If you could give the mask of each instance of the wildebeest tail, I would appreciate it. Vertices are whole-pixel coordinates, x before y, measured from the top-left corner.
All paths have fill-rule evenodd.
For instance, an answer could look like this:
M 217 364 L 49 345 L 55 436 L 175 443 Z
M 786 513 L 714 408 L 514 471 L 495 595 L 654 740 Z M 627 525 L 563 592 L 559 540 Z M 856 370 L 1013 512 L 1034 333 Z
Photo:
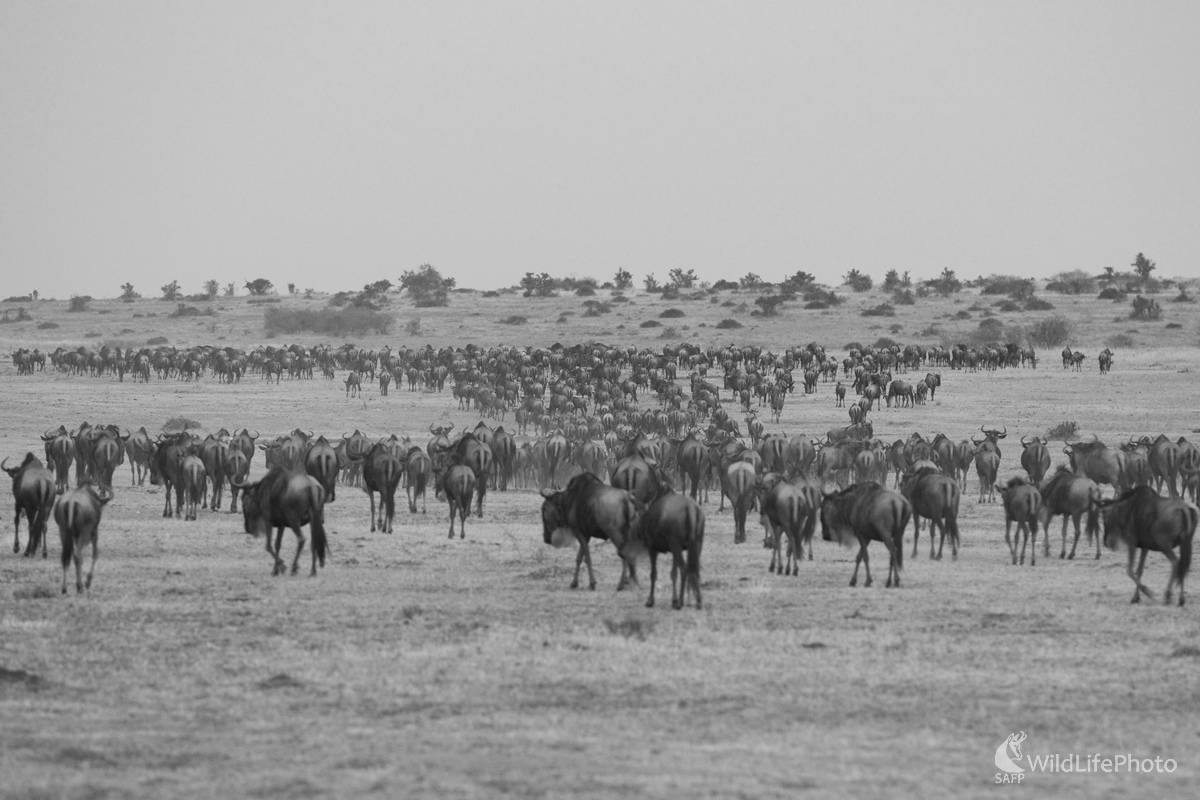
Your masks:
M 68 501 L 64 509 L 64 521 L 60 526 L 60 535 L 62 550 L 61 560 L 64 570 L 70 565 L 72 559 L 74 547 L 75 519 L 77 508 L 75 503 Z
M 895 549 L 896 567 L 897 571 L 901 571 L 903 567 L 903 553 L 904 549 L 903 538 L 904 533 L 912 517 L 912 507 L 906 499 L 901 506 L 900 513 L 900 517 L 893 529 L 893 533 Z M 932 526 L 929 531 L 932 537 Z
M 1184 528 L 1181 535 L 1180 554 L 1175 570 L 1175 578 L 1180 584 L 1182 592 L 1182 583 L 1190 568 L 1194 535 L 1200 518 L 1200 509 L 1193 505 L 1189 505 L 1185 510 L 1185 517 Z
M 324 490 L 318 486 L 313 486 L 310 490 L 310 500 L 312 507 L 310 527 L 312 552 L 317 556 L 320 566 L 324 567 L 328 548 L 328 542 L 323 520 Z
M 692 532 L 692 537 L 688 544 L 687 557 L 687 575 L 681 596 L 685 596 L 689 582 L 695 594 L 698 608 L 701 601 L 700 582 L 701 560 L 705 526 L 705 517 L 703 511 L 697 506 L 689 506 L 690 512 L 694 514 L 695 518 L 689 521 L 689 528 Z
M 1089 503 L 1087 511 L 1086 530 L 1087 540 L 1089 544 L 1093 541 L 1093 537 L 1100 538 L 1099 523 L 1100 512 L 1099 499 L 1099 491 L 1097 488 L 1089 499 Z M 1048 519 L 1047 521 L 1047 530 L 1048 528 Z

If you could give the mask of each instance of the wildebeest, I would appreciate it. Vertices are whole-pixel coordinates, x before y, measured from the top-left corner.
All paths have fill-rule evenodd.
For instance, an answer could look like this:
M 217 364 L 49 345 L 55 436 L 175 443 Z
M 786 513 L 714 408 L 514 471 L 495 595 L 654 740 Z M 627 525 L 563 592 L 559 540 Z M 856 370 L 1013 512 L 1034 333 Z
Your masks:
M 694 432 L 689 432 L 688 436 L 681 440 L 672 440 L 675 447 L 677 464 L 682 482 L 682 488 L 685 493 L 689 493 L 693 500 L 699 500 L 700 481 L 707 465 L 708 451 Z M 689 492 L 688 486 L 690 481 L 691 487 Z
M 901 483 L 901 492 L 911 504 L 914 527 L 914 544 L 912 558 L 916 558 L 918 545 L 921 517 L 930 519 L 930 558 L 940 560 L 947 536 L 950 540 L 952 548 L 952 560 L 957 558 L 959 535 L 957 517 L 959 510 L 960 492 L 956 479 L 946 476 L 935 466 L 920 466 L 906 473 Z M 941 534 L 935 555 L 934 538 L 939 529 Z
M 1108 447 L 1094 438 L 1092 442 L 1079 442 L 1065 446 L 1063 452 L 1069 456 L 1071 468 L 1076 473 L 1087 477 L 1099 484 L 1110 484 L 1118 494 L 1128 486 L 1125 471 L 1125 454 L 1118 449 Z
M 327 503 L 336 501 L 336 486 L 340 468 L 339 460 L 333 445 L 322 435 L 315 440 L 309 442 L 303 457 L 303 470 L 318 481 L 324 490 Z
M 735 524 L 735 543 L 744 542 L 746 537 L 746 520 L 749 509 L 754 499 L 754 490 L 757 480 L 756 472 L 753 465 L 744 461 L 737 461 L 727 465 L 722 478 L 722 492 L 728 497 L 733 508 Z
M 824 495 L 820 510 L 823 538 L 827 541 L 836 541 L 850 547 L 857 541 L 859 549 L 850 586 L 856 586 L 859 563 L 866 564 L 866 587 L 871 585 L 867 548 L 871 540 L 882 541 L 889 552 L 889 568 L 886 587 L 899 586 L 903 554 L 903 534 L 912 515 L 911 505 L 903 496 L 876 483 L 854 484 L 836 493 Z
M 249 459 L 243 450 L 231 446 L 225 450 L 221 467 L 222 473 L 230 485 L 231 500 L 229 509 L 231 513 L 237 511 L 239 489 L 237 484 L 245 482 L 248 478 L 250 465 Z M 218 508 L 215 501 L 212 509 Z
M 129 460 L 131 469 L 131 485 L 142 485 L 149 470 L 149 463 L 153 450 L 153 443 L 144 426 L 131 434 L 125 443 L 126 455 Z
M 197 514 L 206 486 L 207 480 L 205 467 L 203 462 L 197 455 L 189 454 L 184 459 L 181 465 L 180 470 L 186 504 L 184 512 L 184 520 L 197 520 Z
M 265 535 L 267 551 L 274 560 L 272 575 L 280 575 L 286 571 L 286 564 L 279 556 L 284 528 L 291 528 L 297 539 L 297 548 L 291 571 L 295 575 L 305 543 L 305 538 L 301 529 L 304 525 L 310 525 L 312 560 L 311 576 L 316 576 L 318 564 L 323 567 L 326 559 L 327 541 L 323 518 L 325 493 L 319 482 L 307 474 L 275 466 L 261 479 L 252 483 L 234 483 L 242 492 L 242 507 L 246 533 L 256 536 Z M 272 543 L 272 528 L 277 533 Z
M 983 504 L 986 494 L 990 502 L 995 502 L 995 483 L 1000 465 L 1000 454 L 992 450 L 980 449 L 975 453 L 975 466 L 980 482 L 980 494 L 978 502 Z
M 1021 442 L 1023 449 L 1020 459 L 1021 466 L 1027 473 L 1032 484 L 1038 484 L 1043 480 L 1052 463 L 1045 441 L 1041 437 L 1022 437 Z
M 408 498 L 410 513 L 416 513 L 416 501 L 419 496 L 422 502 L 422 513 L 426 513 L 426 489 L 429 479 L 433 473 L 433 465 L 432 460 L 426 452 L 417 446 L 410 446 L 404 463 L 405 473 L 406 494 Z
M 27 453 L 21 464 L 12 468 L 6 468 L 7 458 L 0 462 L 0 467 L 13 479 L 12 489 L 15 503 L 14 542 L 13 553 L 20 553 L 19 538 L 19 529 L 22 513 L 27 517 L 29 531 L 25 556 L 34 556 L 40 541 L 43 557 L 47 557 L 46 532 L 56 493 L 54 476 L 33 453 Z
M 1069 557 L 1074 558 L 1080 535 L 1080 519 L 1087 513 L 1086 529 L 1089 541 L 1096 537 L 1096 558 L 1100 558 L 1100 540 L 1097 502 L 1101 499 L 1099 486 L 1089 478 L 1076 474 L 1064 466 L 1060 466 L 1054 474 L 1039 486 L 1042 502 L 1041 520 L 1045 533 L 1045 554 L 1049 556 L 1049 525 L 1054 516 L 1063 515 L 1062 550 L 1059 559 L 1067 557 L 1066 544 L 1068 520 L 1074 521 L 1075 537 Z
M 170 437 L 162 438 L 156 443 L 154 452 L 150 462 L 150 483 L 155 486 L 163 486 L 165 499 L 163 515 L 166 519 L 172 517 L 172 490 L 174 490 L 175 500 L 174 514 L 178 516 L 182 515 L 184 502 L 184 484 L 182 472 L 182 465 L 190 446 L 190 437 L 185 433 L 180 433 Z
M 361 390 L 361 378 L 358 373 L 351 371 L 348 375 L 345 381 L 346 393 L 347 397 L 353 396 L 358 396 Z
M 1027 481 L 1024 477 L 1017 476 L 1010 479 L 1005 486 L 996 486 L 1000 492 L 1005 511 L 1006 525 L 1005 537 L 1011 553 L 1013 565 L 1018 565 L 1018 541 L 1020 545 L 1020 564 L 1024 564 L 1026 545 L 1032 544 L 1030 555 L 1031 566 L 1036 565 L 1036 540 L 1038 529 L 1038 519 L 1041 512 L 1042 498 L 1036 486 Z M 1011 530 L 1014 521 L 1017 527 L 1015 539 L 1010 538 Z
M 460 538 L 465 538 L 465 520 L 470 514 L 471 503 L 476 487 L 476 479 L 474 471 L 468 466 L 458 463 L 453 463 L 443 452 L 434 463 L 435 492 L 445 498 L 449 505 L 450 521 L 449 538 L 453 538 L 454 530 L 454 520 L 457 512 L 460 519 Z
M 1152 441 L 1148 436 L 1141 438 L 1141 443 L 1149 448 L 1148 458 L 1155 481 L 1156 491 L 1161 492 L 1165 482 L 1170 497 L 1178 497 L 1177 480 L 1179 473 L 1179 466 L 1181 449 L 1179 444 L 1168 439 L 1163 433 Z
M 67 572 L 73 560 L 75 566 L 77 593 L 84 593 L 85 587 L 89 591 L 93 579 L 95 564 L 98 557 L 98 527 L 104 505 L 112 499 L 112 495 L 88 482 L 61 496 L 54 507 L 54 517 L 59 528 L 62 549 L 61 560 L 63 572 L 62 594 L 67 594 Z M 86 583 L 82 576 L 82 549 L 91 544 L 91 558 Z
M 367 454 L 362 467 L 363 489 L 369 495 L 371 510 L 371 533 L 378 529 L 387 533 L 392 533 L 395 507 L 395 493 L 403 473 L 403 467 L 399 459 L 389 451 L 384 444 L 376 443 Z M 376 513 L 375 496 L 376 491 L 380 494 L 378 521 Z
M 1099 370 L 1102 375 L 1110 371 L 1114 355 L 1110 349 L 1106 348 L 1098 355 Z
M 622 560 L 622 572 L 617 589 L 623 589 L 631 579 L 636 583 L 636 573 L 632 559 L 622 552 L 630 534 L 632 524 L 638 512 L 637 503 L 627 491 L 607 485 L 593 474 L 585 472 L 573 477 L 564 490 L 556 491 L 542 488 L 543 504 L 541 509 L 545 544 L 561 545 L 571 536 L 578 542 L 575 573 L 570 588 L 578 588 L 581 565 L 586 562 L 589 573 L 589 589 L 595 590 L 596 584 L 589 549 L 590 539 L 602 539 L 612 541 Z
M 1190 568 L 1193 538 L 1200 518 L 1200 508 L 1179 498 L 1163 498 L 1148 487 L 1136 487 L 1111 500 L 1101 502 L 1105 528 L 1105 543 L 1111 550 L 1123 543 L 1128 549 L 1127 575 L 1136 583 L 1131 603 L 1138 603 L 1142 593 L 1153 598 L 1152 592 L 1140 582 L 1147 554 L 1151 550 L 1162 552 L 1171 563 L 1171 573 L 1165 593 L 1165 603 L 1170 604 L 1173 585 L 1179 584 L 1179 607 L 1185 604 L 1184 580 Z M 1136 574 L 1133 567 L 1135 552 L 1140 553 Z M 1177 547 L 1180 551 L 1177 557 L 1174 551 Z
M 627 491 L 638 501 L 647 505 L 660 494 L 662 483 L 662 476 L 657 464 L 636 453 L 620 460 L 614 469 L 610 481 L 613 486 Z
M 56 478 L 56 492 L 60 494 L 69 489 L 69 472 L 70 466 L 75 456 L 75 440 L 67 431 L 65 427 L 60 425 L 59 429 L 47 431 L 42 437 L 44 442 L 48 464 L 52 464 Z
M 803 559 L 804 545 L 808 545 L 811 560 L 811 544 L 821 497 L 820 488 L 805 476 L 800 476 L 789 482 L 780 475 L 769 474 L 764 476 L 760 484 L 758 497 L 761 519 L 770 532 L 772 556 L 768 571 L 784 575 L 799 574 L 799 562 Z M 788 549 L 785 557 L 782 546 L 785 535 L 788 543 Z
M 209 507 L 213 512 L 218 510 L 223 498 L 224 487 L 226 480 L 225 466 L 229 449 L 228 441 L 210 433 L 200 444 L 198 448 L 198 455 L 203 463 L 206 476 L 212 487 L 212 498 L 210 504 L 206 493 L 201 507 Z
M 689 586 L 695 594 L 697 610 L 702 608 L 700 582 L 701 555 L 705 528 L 705 514 L 696 501 L 685 495 L 664 488 L 663 493 L 642 513 L 633 520 L 625 547 L 627 554 L 644 547 L 650 554 L 650 591 L 646 606 L 653 607 L 657 572 L 657 556 L 661 553 L 672 553 L 672 608 L 677 610 L 683 607 Z M 686 562 L 683 554 L 685 550 L 687 554 Z

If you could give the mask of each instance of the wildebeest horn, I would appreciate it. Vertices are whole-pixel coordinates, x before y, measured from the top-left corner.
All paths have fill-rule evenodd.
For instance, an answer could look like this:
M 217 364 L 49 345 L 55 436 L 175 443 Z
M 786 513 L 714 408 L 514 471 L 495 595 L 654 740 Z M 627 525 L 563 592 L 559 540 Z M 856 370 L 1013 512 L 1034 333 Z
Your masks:
M 7 457 L 2 460 L 4 461 L 0 461 L 0 469 L 5 469 L 5 464 L 7 463 L 8 457 Z
M 1031 437 L 1026 436 L 1022 436 L 1020 440 L 1022 444 L 1023 445 L 1028 446 L 1029 443 L 1025 440 Z
M 431 434 L 432 433 L 436 434 L 437 432 L 435 429 L 434 423 L 429 426 L 429 430 Z
M 48 429 L 43 435 L 43 439 L 51 439 L 55 438 L 58 434 L 58 429 Z
M 256 429 L 253 436 L 251 438 L 255 439 L 260 438 L 260 434 Z M 247 429 L 243 429 L 243 433 L 248 433 Z

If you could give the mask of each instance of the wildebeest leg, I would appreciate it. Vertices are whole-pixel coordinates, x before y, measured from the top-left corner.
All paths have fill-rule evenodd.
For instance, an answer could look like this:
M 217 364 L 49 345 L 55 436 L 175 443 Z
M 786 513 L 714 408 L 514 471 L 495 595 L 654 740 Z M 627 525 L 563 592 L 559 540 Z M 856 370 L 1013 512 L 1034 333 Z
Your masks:
M 649 553 L 650 559 L 651 569 L 650 592 L 646 607 L 654 607 L 654 602 L 655 587 L 657 576 L 657 552 L 652 548 Z
M 854 588 L 857 584 L 857 575 L 859 567 L 864 558 L 866 551 L 866 545 L 860 541 L 860 549 L 856 557 L 855 564 L 855 569 L 849 585 Z
M 671 576 L 672 582 L 672 608 L 676 610 L 682 609 L 684 602 L 684 593 L 687 583 L 687 574 L 684 567 L 684 561 L 681 548 L 677 542 L 672 548 L 673 563 Z M 678 598 L 676 595 L 677 578 L 679 582 Z
M 1032 549 L 1030 555 L 1031 566 L 1036 566 L 1036 533 L 1031 531 L 1031 524 L 1027 521 L 1018 525 L 1018 534 L 1023 524 L 1025 530 L 1021 553 L 1021 564 L 1023 565 L 1024 561 L 1026 546 L 1029 542 L 1032 535 Z
M 1069 553 L 1068 560 L 1073 560 L 1075 556 L 1077 546 L 1081 536 L 1080 519 L 1080 515 L 1076 514 L 1073 519 L 1075 531 L 1075 535 L 1070 554 Z M 1064 532 L 1066 528 L 1066 521 L 1067 517 L 1064 516 Z M 1064 538 L 1064 551 L 1065 549 L 1065 536 Z
M 944 520 L 940 521 L 930 517 L 930 526 L 929 535 L 932 548 L 935 532 L 939 533 L 937 555 L 937 560 L 941 560 L 943 553 L 944 545 L 946 537 L 946 528 Z
M 771 539 L 772 555 L 768 571 L 772 573 L 776 571 L 777 558 L 779 563 L 779 570 L 782 575 L 783 568 L 781 548 L 782 536 L 782 531 L 771 529 L 769 533 L 773 534 Z
M 1062 540 L 1062 550 L 1060 554 L 1060 560 L 1065 558 L 1066 552 L 1067 530 L 1070 517 L 1069 513 L 1064 513 L 1063 517 Z
M 367 493 L 369 497 L 370 505 L 371 523 L 370 532 L 376 532 L 376 510 L 374 492 L 368 491 Z
M 914 513 L 913 517 L 914 525 L 914 544 L 911 558 L 916 559 L 918 552 L 918 545 L 920 529 L 920 517 Z M 931 548 L 931 558 L 933 557 L 932 546 Z
M 1136 575 L 1133 566 L 1135 551 L 1135 547 L 1130 547 L 1129 552 L 1129 558 L 1127 566 L 1127 572 L 1129 576 L 1135 583 L 1135 591 L 1131 603 L 1138 603 L 1140 599 L 1140 593 L 1145 593 L 1147 596 L 1152 598 L 1152 594 L 1141 582 L 1141 578 L 1148 550 L 1144 548 L 1136 548 L 1140 554 Z
M 888 573 L 885 588 L 899 587 L 899 572 L 896 561 L 897 553 L 897 545 L 885 539 L 884 543 L 888 550 L 889 558 Z
M 98 557 L 98 531 L 93 531 L 91 538 L 91 558 L 89 568 L 86 579 L 85 586 L 90 595 L 90 588 L 93 578 L 95 565 Z
M 595 590 L 595 584 L 589 550 L 587 541 L 578 536 L 578 545 L 575 571 L 573 580 L 569 588 L 577 589 L 579 584 L 579 575 L 583 564 L 586 560 L 589 570 L 590 589 Z
M 1012 519 L 1006 519 L 1006 530 L 1005 535 L 1006 545 L 1009 547 L 1013 565 L 1017 565 L 1017 540 L 1010 540 L 1010 532 L 1012 523 Z M 1018 540 L 1020 537 L 1020 526 L 1018 523 L 1017 536 Z M 1024 551 L 1022 549 L 1022 564 Z
M 455 508 L 455 504 L 453 499 L 450 499 L 449 508 L 450 506 L 450 522 L 449 537 L 447 538 L 453 539 L 454 530 Z
M 299 561 L 305 545 L 305 539 L 301 527 L 298 523 L 294 523 L 290 526 L 297 538 L 298 544 L 291 570 L 291 575 L 296 575 L 298 572 Z
M 272 547 L 272 534 L 269 527 L 265 536 L 266 542 L 266 550 L 273 558 L 273 575 L 278 575 L 283 573 L 285 568 L 285 564 L 278 554 L 282 539 L 283 528 L 279 527 L 274 540 L 274 547 Z
M 1179 559 L 1172 548 L 1166 547 L 1162 551 L 1170 562 L 1170 568 L 1169 577 L 1164 600 L 1164 605 L 1170 605 L 1172 596 L 1172 591 L 1176 578 Z M 1179 605 L 1183 606 L 1183 593 L 1182 582 L 1180 582 L 1181 601 Z
M 21 517 L 21 510 L 18 505 L 16 512 L 14 524 L 14 543 L 13 552 L 15 554 L 20 552 L 19 543 L 19 525 Z
M 866 576 L 864 587 L 870 587 L 872 584 L 872 580 L 869 567 L 868 541 L 863 543 L 861 546 L 861 556 L 862 558 Z

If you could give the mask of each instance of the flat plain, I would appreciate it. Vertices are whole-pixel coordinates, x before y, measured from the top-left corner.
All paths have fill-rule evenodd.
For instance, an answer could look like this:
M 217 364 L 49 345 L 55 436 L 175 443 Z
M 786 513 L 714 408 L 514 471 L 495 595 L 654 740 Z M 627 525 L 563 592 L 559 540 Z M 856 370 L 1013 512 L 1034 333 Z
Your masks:
M 90 596 L 60 595 L 57 533 L 51 526 L 49 560 L 0 554 L 0 795 L 7 797 L 748 797 L 1194 796 L 1200 771 L 1200 624 L 1196 605 L 1132 604 L 1123 551 L 1059 560 L 1059 524 L 1052 525 L 1052 553 L 1032 567 L 1010 565 L 1000 505 L 980 503 L 974 473 L 962 497 L 960 558 L 930 561 L 924 531 L 915 559 L 909 530 L 901 589 L 848 587 L 854 552 L 820 540 L 796 578 L 769 574 L 756 518 L 746 544 L 734 545 L 732 514 L 710 499 L 703 565 L 704 609 L 671 610 L 667 601 L 646 609 L 647 568 L 640 587 L 616 593 L 617 559 L 610 545 L 594 548 L 598 589 L 570 590 L 574 551 L 543 545 L 537 490 L 488 492 L 483 517 L 468 520 L 465 539 L 447 539 L 447 507 L 431 497 L 424 515 L 399 505 L 394 534 L 370 533 L 366 495 L 346 486 L 327 510 L 332 557 L 318 577 L 272 577 L 262 542 L 243 534 L 240 514 L 203 511 L 197 523 L 163 518 L 160 489 L 132 486 L 126 464 L 101 524 L 101 554 Z M 917 432 L 966 438 L 983 426 L 1007 426 L 1000 477 L 1018 474 L 1019 440 L 1066 420 L 1112 444 L 1140 434 L 1194 435 L 1199 352 L 1195 306 L 1165 303 L 1160 322 L 1120 321 L 1125 305 L 1049 295 L 1077 331 L 1072 346 L 1090 353 L 1082 373 L 1063 370 L 1057 352 L 1042 352 L 1039 368 L 970 372 L 941 368 L 943 387 L 926 407 L 874 411 L 875 434 L 889 441 Z M 40 451 L 42 430 L 86 421 L 159 431 L 171 417 L 193 418 L 207 431 L 246 426 L 268 437 L 298 427 L 329 435 L 398 433 L 424 445 L 430 423 L 452 421 L 457 432 L 480 421 L 445 393 L 368 387 L 362 398 L 347 398 L 339 380 L 264 382 L 254 373 L 235 385 L 155 379 L 147 384 L 45 372 L 23 376 L 0 364 L 0 458 Z M 885 337 L 925 344 L 968 332 L 986 315 L 987 300 L 974 295 L 920 301 L 882 322 L 857 314 L 880 300 L 866 295 L 833 312 L 786 310 L 779 318 L 751 318 L 743 295 L 722 293 L 739 305 L 636 297 L 604 318 L 582 318 L 579 300 L 454 294 L 449 309 L 401 309 L 400 325 L 419 314 L 423 333 L 356 337 L 357 345 L 548 345 L 588 341 L 660 347 L 662 329 L 638 327 L 671 305 L 685 310 L 673 342 L 754 344 L 776 350 L 817 340 L 840 358 L 847 343 Z M 167 319 L 167 303 L 95 301 L 85 314 L 67 314 L 62 300 L 33 303 L 33 321 L 0 327 L 4 348 L 135 344 L 160 334 L 179 347 L 207 343 L 248 348 L 264 342 L 260 307 L 222 298 L 215 317 Z M 997 786 L 993 752 L 1016 731 L 1027 732 L 1026 752 L 1174 759 L 1173 773 L 1025 773 L 1021 786 Z M 781 422 L 766 430 L 817 435 L 847 420 L 823 382 L 814 395 L 790 395 Z M 1100 376 L 1093 355 L 1123 333 L 1113 372 Z M 1152 555 L 1145 580 L 1161 601 L 1167 561 Z M 743 320 L 741 331 L 713 330 L 725 316 Z M 879 544 L 872 548 L 877 577 L 887 572 Z M 1037 318 L 1028 314 L 998 318 L 1008 326 Z M 499 324 L 515 313 L 529 317 L 525 326 Z M 272 344 L 329 340 L 301 335 Z

